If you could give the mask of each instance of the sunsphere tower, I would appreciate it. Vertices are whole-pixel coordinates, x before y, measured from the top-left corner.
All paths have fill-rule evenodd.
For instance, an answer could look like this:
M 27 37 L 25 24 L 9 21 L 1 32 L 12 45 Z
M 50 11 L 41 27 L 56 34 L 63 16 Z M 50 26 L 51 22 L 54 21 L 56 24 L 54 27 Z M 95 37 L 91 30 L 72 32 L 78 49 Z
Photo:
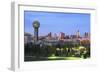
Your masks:
M 35 39 L 33 40 L 37 42 L 38 40 L 38 30 L 40 26 L 40 25 L 39 21 L 34 21 L 33 23 L 34 33 L 34 37 Z

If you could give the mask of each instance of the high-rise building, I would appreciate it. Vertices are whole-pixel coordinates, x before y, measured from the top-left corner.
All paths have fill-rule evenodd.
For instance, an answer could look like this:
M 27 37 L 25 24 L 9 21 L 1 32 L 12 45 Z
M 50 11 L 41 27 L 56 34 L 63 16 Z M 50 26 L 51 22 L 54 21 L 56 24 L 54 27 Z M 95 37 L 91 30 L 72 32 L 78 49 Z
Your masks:
M 90 34 L 86 32 L 85 31 L 84 36 L 85 38 L 89 38 L 90 36 Z
M 65 37 L 65 33 L 61 32 L 60 31 L 59 40 L 63 40 Z
M 57 40 L 58 40 L 58 37 L 56 33 L 54 35 L 54 39 Z
M 49 33 L 48 34 L 47 36 L 46 39 L 51 40 L 52 38 L 52 33 L 51 32 Z
M 77 38 L 80 38 L 80 34 L 79 29 L 76 33 Z
M 52 38 L 50 37 L 52 37 L 52 33 L 50 33 L 52 32 L 48 33 L 48 37 Z
M 29 33 L 24 33 L 24 42 L 25 44 L 31 42 L 33 40 L 33 36 Z

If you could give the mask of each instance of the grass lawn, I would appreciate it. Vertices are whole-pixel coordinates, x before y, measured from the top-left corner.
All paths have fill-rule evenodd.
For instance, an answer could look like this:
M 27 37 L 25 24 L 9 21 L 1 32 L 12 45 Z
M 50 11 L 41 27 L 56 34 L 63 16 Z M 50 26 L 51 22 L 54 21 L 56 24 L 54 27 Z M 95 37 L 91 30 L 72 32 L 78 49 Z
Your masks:
M 51 57 L 48 57 L 49 60 L 79 60 L 84 58 L 74 57 L 60 57 L 55 56 Z
M 31 56 L 27 56 L 29 57 L 25 57 L 25 61 L 44 61 L 57 60 L 82 60 L 84 58 L 76 57 L 68 57 L 56 56 L 44 57 L 39 57 Z

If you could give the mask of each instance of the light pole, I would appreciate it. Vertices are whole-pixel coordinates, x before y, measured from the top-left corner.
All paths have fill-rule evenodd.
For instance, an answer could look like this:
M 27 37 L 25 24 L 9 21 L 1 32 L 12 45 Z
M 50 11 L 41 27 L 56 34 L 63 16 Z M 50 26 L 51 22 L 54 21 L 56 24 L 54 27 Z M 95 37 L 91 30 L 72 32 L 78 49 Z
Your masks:
M 35 21 L 33 22 L 34 34 L 34 38 L 36 39 L 34 39 L 37 43 L 38 39 L 38 30 L 40 26 L 40 25 L 39 21 Z

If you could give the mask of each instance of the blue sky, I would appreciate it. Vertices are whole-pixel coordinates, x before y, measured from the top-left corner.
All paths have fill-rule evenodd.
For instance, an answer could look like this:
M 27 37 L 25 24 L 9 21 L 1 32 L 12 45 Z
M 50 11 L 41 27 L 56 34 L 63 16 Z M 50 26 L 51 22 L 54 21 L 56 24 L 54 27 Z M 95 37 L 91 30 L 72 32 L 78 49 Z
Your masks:
M 50 32 L 52 32 L 54 35 L 54 33 L 59 34 L 60 32 L 64 32 L 64 33 L 69 35 L 74 34 L 75 34 L 77 30 L 79 30 L 81 35 L 83 35 L 85 31 L 86 32 L 90 32 L 90 14 L 76 13 L 63 13 L 59 12 L 61 13 L 55 12 L 44 12 L 28 11 L 24 11 L 24 25 L 25 29 L 24 27 L 25 32 L 27 32 L 33 34 L 34 34 L 34 30 L 32 26 L 33 21 L 38 20 L 40 23 L 39 33 L 40 37 L 42 35 L 46 35 Z

